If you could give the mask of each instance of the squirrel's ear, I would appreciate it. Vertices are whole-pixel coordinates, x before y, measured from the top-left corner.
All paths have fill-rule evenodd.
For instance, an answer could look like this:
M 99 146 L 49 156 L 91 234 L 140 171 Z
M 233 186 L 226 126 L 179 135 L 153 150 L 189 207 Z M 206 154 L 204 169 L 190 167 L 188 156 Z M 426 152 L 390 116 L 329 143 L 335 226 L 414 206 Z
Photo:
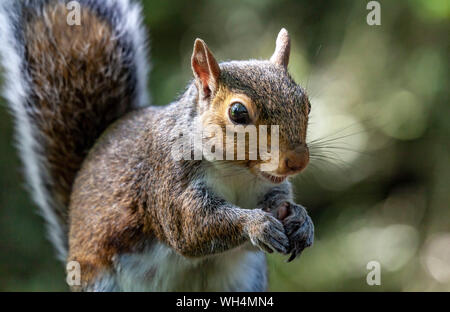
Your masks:
M 286 68 L 287 68 L 289 62 L 290 50 L 290 38 L 288 33 L 286 29 L 282 28 L 279 33 L 276 42 L 276 46 L 275 51 L 271 58 L 270 59 L 271 62 L 276 64 L 281 65 Z
M 215 91 L 217 87 L 220 74 L 220 69 L 218 64 L 211 52 L 204 41 L 200 39 L 196 39 L 194 45 L 193 54 L 191 60 L 191 64 L 194 75 L 197 81 L 199 87 L 199 91 L 202 92 L 204 97 L 208 97 Z

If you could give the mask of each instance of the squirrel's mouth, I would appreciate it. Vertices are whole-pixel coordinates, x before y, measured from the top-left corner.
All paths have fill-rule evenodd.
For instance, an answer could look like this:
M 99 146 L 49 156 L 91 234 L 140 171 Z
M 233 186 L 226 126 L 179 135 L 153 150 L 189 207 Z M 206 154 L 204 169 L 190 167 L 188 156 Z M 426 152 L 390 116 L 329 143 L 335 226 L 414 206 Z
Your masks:
M 271 183 L 278 184 L 282 183 L 287 177 L 288 176 L 275 176 L 261 171 L 261 176 L 267 180 L 269 180 Z

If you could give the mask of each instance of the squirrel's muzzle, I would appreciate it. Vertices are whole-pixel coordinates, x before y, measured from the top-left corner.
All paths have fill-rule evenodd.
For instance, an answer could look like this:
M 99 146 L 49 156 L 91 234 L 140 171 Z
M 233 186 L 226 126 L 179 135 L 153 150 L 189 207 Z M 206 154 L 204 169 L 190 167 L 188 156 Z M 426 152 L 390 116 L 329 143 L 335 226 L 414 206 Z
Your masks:
M 305 145 L 301 145 L 294 149 L 295 150 L 290 150 L 282 153 L 279 166 L 277 173 L 283 175 L 294 175 L 304 170 L 309 162 L 309 148 Z

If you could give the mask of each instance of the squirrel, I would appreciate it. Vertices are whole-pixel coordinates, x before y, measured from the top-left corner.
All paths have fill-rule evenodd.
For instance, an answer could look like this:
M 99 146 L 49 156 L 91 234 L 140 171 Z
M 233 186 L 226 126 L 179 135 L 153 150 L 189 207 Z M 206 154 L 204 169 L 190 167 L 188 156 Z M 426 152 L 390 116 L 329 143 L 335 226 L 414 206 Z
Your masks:
M 269 60 L 228 61 L 219 64 L 204 41 L 196 38 L 191 59 L 193 78 L 182 95 L 167 106 L 151 106 L 146 88 L 149 69 L 146 31 L 143 27 L 140 4 L 132 0 L 78 0 L 81 24 L 72 26 L 66 21 L 70 11 L 65 0 L 20 1 L 13 0 L 0 3 L 0 55 L 4 69 L 4 94 L 15 120 L 16 138 L 30 190 L 46 221 L 50 239 L 63 262 L 78 261 L 82 280 L 70 288 L 74 291 L 265 291 L 268 287 L 266 253 L 279 252 L 292 260 L 313 243 L 314 226 L 304 207 L 294 202 L 290 179 L 308 165 L 309 155 L 306 139 L 310 102 L 304 89 L 293 80 L 288 72 L 290 37 L 284 28 L 278 34 L 275 51 Z M 262 171 L 261 166 L 268 161 L 261 158 L 238 160 L 175 160 L 170 154 L 180 132 L 188 135 L 211 124 L 219 125 L 221 130 L 230 125 L 279 125 L 279 159 L 273 171 Z

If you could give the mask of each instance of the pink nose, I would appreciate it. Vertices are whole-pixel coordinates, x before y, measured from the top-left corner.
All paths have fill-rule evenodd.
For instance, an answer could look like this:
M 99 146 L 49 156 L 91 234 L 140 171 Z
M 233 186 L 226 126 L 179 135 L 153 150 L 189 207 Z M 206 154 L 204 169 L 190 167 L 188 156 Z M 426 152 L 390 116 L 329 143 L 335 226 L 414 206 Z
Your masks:
M 302 171 L 306 167 L 309 162 L 309 151 L 306 146 L 302 146 L 293 150 L 286 152 L 280 165 L 279 172 L 280 174 L 291 175 L 296 174 Z

